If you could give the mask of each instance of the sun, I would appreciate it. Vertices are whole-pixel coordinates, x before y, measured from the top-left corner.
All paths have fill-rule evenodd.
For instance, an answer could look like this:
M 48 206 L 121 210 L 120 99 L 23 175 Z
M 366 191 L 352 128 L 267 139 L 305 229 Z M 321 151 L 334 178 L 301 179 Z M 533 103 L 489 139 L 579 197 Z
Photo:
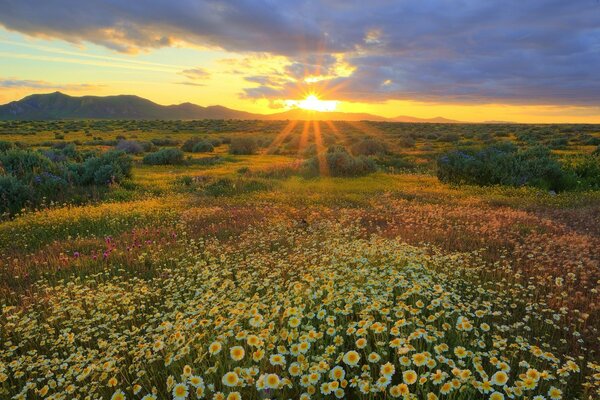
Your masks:
M 304 99 L 296 102 L 296 106 L 302 109 L 312 111 L 326 112 L 335 110 L 337 106 L 337 101 L 328 101 L 319 99 L 316 94 L 310 94 Z

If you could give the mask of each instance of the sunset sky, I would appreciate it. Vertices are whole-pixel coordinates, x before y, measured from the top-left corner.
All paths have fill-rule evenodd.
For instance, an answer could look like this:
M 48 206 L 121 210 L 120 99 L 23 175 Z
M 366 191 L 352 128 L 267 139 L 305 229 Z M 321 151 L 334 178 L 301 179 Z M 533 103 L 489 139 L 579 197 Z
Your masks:
M 0 0 L 0 104 L 32 94 L 59 91 L 73 95 L 135 94 L 162 104 L 190 102 L 205 106 L 217 104 L 250 112 L 271 113 L 294 107 L 311 94 L 327 102 L 325 108 L 348 112 L 366 112 L 389 117 L 407 115 L 424 118 L 439 116 L 466 121 L 502 120 L 520 122 L 600 122 L 600 2 L 596 0 L 548 1 L 396 1 L 374 0 L 285 1 L 111 0 Z

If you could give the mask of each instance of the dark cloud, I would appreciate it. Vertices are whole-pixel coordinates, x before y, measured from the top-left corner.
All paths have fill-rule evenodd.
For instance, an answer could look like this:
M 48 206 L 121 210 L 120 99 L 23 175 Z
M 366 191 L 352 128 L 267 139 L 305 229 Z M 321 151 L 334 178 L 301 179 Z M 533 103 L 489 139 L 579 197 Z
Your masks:
M 290 63 L 285 72 L 288 78 L 299 80 L 309 75 L 331 75 L 340 56 L 356 69 L 349 77 L 324 80 L 313 86 L 287 80 L 253 76 L 247 79 L 259 86 L 244 90 L 244 96 L 274 98 L 297 94 L 300 85 L 336 92 L 336 98 L 360 101 L 384 101 L 390 99 L 407 99 L 437 102 L 600 105 L 600 3 L 592 0 L 507 0 L 417 1 L 371 0 L 367 3 L 349 0 L 276 0 L 201 1 L 195 0 L 163 1 L 48 0 L 42 1 L 0 0 L 0 25 L 26 34 L 50 36 L 73 42 L 89 41 L 120 51 L 131 51 L 168 46 L 177 40 L 203 46 L 216 46 L 236 52 L 263 52 L 290 57 Z

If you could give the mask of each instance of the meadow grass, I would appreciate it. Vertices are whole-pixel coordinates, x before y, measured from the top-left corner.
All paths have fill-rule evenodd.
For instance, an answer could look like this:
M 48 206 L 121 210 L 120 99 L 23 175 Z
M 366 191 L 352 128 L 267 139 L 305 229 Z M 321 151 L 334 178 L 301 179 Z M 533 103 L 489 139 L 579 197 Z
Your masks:
M 0 221 L 0 399 L 197 399 L 335 398 L 476 399 L 596 399 L 600 394 L 600 193 L 596 191 L 552 193 L 534 188 L 455 186 L 440 183 L 432 172 L 382 171 L 359 177 L 307 177 L 298 172 L 304 156 L 293 150 L 282 154 L 229 155 L 227 143 L 208 153 L 188 153 L 185 165 L 146 166 L 136 154 L 132 177 L 126 185 L 110 187 L 105 201 L 81 205 L 53 205 Z M 183 141 L 199 132 L 115 129 L 101 134 L 106 139 L 135 136 L 138 141 L 169 137 Z M 432 156 L 453 146 L 418 135 L 415 146 L 399 150 L 404 154 L 430 164 Z M 3 138 L 25 142 L 34 147 L 55 139 L 53 130 L 28 135 L 3 133 Z M 201 133 L 229 138 L 243 135 L 232 122 L 225 131 Z M 91 140 L 80 130 L 66 134 L 68 140 Z M 266 123 L 257 134 L 277 137 Z M 569 149 L 575 153 L 591 149 L 573 144 Z M 343 140 L 351 145 L 352 134 Z

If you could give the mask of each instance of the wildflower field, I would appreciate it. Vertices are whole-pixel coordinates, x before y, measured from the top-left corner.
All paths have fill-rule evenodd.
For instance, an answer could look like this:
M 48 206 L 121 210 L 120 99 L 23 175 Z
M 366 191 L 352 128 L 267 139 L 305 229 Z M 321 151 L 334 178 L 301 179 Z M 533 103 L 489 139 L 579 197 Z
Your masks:
M 67 141 L 81 151 L 106 152 L 124 140 L 158 148 L 131 152 L 132 172 L 120 182 L 110 181 L 107 187 L 81 186 L 73 199 L 40 197 L 16 213 L 6 213 L 0 224 L 0 399 L 390 399 L 599 399 L 600 395 L 600 190 L 592 185 L 568 190 L 531 186 L 475 186 L 441 182 L 436 176 L 436 162 L 444 153 L 465 146 L 485 146 L 508 141 L 524 149 L 543 139 L 564 170 L 592 159 L 600 140 L 599 126 L 459 125 L 427 124 L 266 122 L 262 121 L 132 122 L 65 121 L 0 124 L 0 139 L 24 151 L 59 151 Z M 172 163 L 144 163 L 144 156 L 163 148 L 182 149 L 183 160 Z M 241 137 L 251 137 L 257 143 L 235 142 Z M 594 173 L 575 172 L 592 182 Z

